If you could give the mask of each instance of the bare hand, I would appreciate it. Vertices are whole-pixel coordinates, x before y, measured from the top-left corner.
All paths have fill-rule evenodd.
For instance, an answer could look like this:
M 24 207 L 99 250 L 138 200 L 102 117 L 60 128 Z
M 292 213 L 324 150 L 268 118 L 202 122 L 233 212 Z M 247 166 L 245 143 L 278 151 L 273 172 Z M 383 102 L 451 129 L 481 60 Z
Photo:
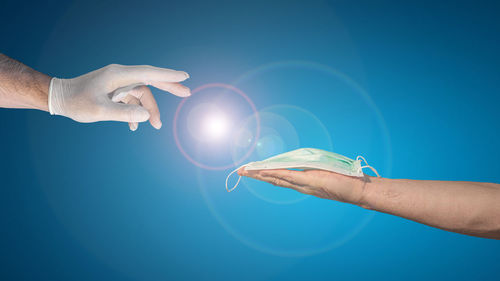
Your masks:
M 299 171 L 282 169 L 276 170 L 258 170 L 246 171 L 243 166 L 238 172 L 239 175 L 249 177 L 270 183 L 274 185 L 293 189 L 302 193 L 311 195 L 322 198 L 328 199 L 360 205 L 362 200 L 365 183 L 370 179 L 368 177 L 362 178 L 351 177 L 340 174 L 322 170 L 311 170 Z

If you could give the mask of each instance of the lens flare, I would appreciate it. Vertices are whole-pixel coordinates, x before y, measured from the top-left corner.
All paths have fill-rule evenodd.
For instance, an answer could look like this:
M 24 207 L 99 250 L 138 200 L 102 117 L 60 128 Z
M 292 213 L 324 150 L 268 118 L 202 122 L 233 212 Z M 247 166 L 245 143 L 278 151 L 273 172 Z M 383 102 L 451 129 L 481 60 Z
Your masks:
M 185 158 L 198 167 L 209 170 L 227 170 L 243 163 L 253 152 L 260 135 L 260 120 L 257 109 L 251 99 L 241 90 L 231 85 L 219 83 L 212 83 L 200 86 L 192 91 L 192 96 L 181 101 L 176 110 L 173 121 L 173 134 L 176 145 Z M 233 138 L 233 132 L 240 120 L 247 116 L 235 116 L 235 108 L 239 111 L 245 110 L 255 116 L 256 124 L 252 131 L 247 131 L 241 135 L 236 144 L 247 149 L 237 160 L 233 158 L 229 146 Z M 202 93 L 210 94 L 216 99 L 195 99 Z M 237 96 L 240 101 L 229 101 L 223 95 Z M 179 126 L 188 128 L 186 130 L 179 130 Z M 210 148 L 205 145 L 209 142 Z M 199 161 L 202 159 L 207 162 Z
M 222 139 L 227 136 L 228 128 L 229 128 L 229 124 L 228 120 L 224 114 L 220 113 L 213 113 L 205 118 L 203 124 L 203 128 L 204 134 L 208 141 L 216 141 Z
M 378 155 L 383 164 L 378 164 L 386 174 L 390 174 L 391 162 L 391 146 L 386 124 L 379 110 L 373 102 L 368 92 L 348 76 L 330 67 L 311 62 L 290 62 L 279 62 L 262 66 L 245 74 L 232 84 L 249 90 L 258 97 L 277 95 L 276 99 L 302 95 L 314 91 L 317 101 L 297 99 L 296 103 L 304 103 L 304 108 L 293 105 L 275 105 L 259 110 L 260 135 L 254 139 L 252 133 L 257 123 L 251 116 L 234 126 L 235 136 L 231 147 L 233 159 L 238 159 L 248 151 L 246 144 L 249 138 L 256 147 L 244 162 L 258 161 L 273 155 L 301 147 L 314 147 L 337 151 L 352 155 L 361 151 L 365 154 Z M 225 196 L 226 190 L 214 190 L 213 186 L 220 185 L 221 179 L 202 169 L 197 169 L 198 182 L 201 192 L 210 211 L 215 218 L 229 234 L 251 248 L 274 255 L 289 257 L 302 257 L 326 252 L 345 244 L 356 236 L 371 220 L 375 213 L 368 213 L 346 204 L 334 204 L 312 197 L 302 198 L 291 190 L 274 188 L 262 182 L 251 179 L 241 178 L 242 187 L 230 195 L 230 200 Z M 320 103 L 330 99 L 336 101 L 327 105 L 328 113 Z M 331 143 L 330 134 L 334 137 L 335 146 Z M 321 117 L 328 122 L 322 125 Z M 317 105 L 321 110 L 314 112 Z M 299 77 L 302 79 L 289 79 L 293 77 Z M 279 209 L 273 204 L 280 204 Z

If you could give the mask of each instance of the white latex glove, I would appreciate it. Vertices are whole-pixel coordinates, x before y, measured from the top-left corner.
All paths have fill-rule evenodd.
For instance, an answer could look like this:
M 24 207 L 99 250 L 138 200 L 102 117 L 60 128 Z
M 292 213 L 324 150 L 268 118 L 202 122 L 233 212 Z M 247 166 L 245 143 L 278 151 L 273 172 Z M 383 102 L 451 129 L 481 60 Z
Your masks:
M 49 94 L 49 110 L 52 115 L 62 115 L 79 122 L 116 121 L 129 122 L 130 130 L 135 131 L 139 122 L 150 120 L 151 125 L 157 129 L 161 128 L 161 124 L 159 109 L 148 85 L 167 91 L 177 96 L 184 97 L 190 96 L 190 89 L 178 83 L 187 79 L 189 75 L 185 72 L 148 66 L 126 66 L 113 64 L 72 79 L 63 79 L 53 78 L 50 83 Z

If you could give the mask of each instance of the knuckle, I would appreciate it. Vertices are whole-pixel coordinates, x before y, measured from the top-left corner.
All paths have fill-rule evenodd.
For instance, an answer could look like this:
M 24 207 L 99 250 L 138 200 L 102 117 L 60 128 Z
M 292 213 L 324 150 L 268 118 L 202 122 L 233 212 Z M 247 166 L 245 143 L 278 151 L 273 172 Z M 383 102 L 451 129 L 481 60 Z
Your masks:
M 110 75 L 114 74 L 118 72 L 122 66 L 118 64 L 109 64 L 103 68 L 103 73 L 106 75 Z
M 106 91 L 111 91 L 117 88 L 117 85 L 115 85 L 115 81 L 118 76 L 122 70 L 121 70 L 123 66 L 116 64 L 111 64 L 102 68 L 100 73 L 98 79 L 103 86 L 104 84 Z
M 123 66 L 119 64 L 110 64 L 105 67 L 109 70 L 115 70 Z
M 151 92 L 149 87 L 145 85 L 141 85 L 136 87 L 137 90 L 145 93 L 150 92 Z
M 143 85 L 136 87 L 136 90 L 138 94 L 138 97 L 139 99 L 144 98 L 151 96 L 152 96 L 152 93 L 149 87 L 145 85 Z

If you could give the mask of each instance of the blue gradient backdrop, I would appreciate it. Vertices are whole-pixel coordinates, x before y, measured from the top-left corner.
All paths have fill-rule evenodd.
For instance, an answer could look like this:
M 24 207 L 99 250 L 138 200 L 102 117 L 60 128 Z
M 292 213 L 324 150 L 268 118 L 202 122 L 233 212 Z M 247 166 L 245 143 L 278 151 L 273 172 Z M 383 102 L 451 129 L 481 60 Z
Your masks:
M 241 87 L 260 109 L 277 104 L 297 105 L 315 114 L 332 134 L 334 146 L 350 156 L 357 152 L 369 155 L 369 160 L 386 176 L 398 178 L 500 182 L 499 120 L 500 40 L 499 5 L 494 1 L 187 1 L 49 1 L 31 3 L 8 1 L 0 2 L 0 51 L 52 76 L 73 77 L 111 63 L 156 65 L 189 71 L 192 78 L 185 84 L 192 87 L 214 82 L 231 83 L 247 72 L 269 63 L 294 60 L 319 63 L 345 74 L 367 91 L 385 119 L 390 139 L 391 156 L 372 147 L 360 147 L 364 131 L 374 143 L 384 138 L 380 130 L 368 131 L 373 125 L 360 126 L 359 133 L 344 134 L 338 127 L 348 131 L 349 123 L 337 124 L 334 120 L 340 115 L 355 112 L 352 116 L 367 114 L 352 108 L 332 113 L 331 105 L 339 103 L 339 96 L 321 93 L 320 88 L 307 93 L 307 77 L 280 77 L 275 84 L 303 87 L 302 91 L 254 91 L 267 81 L 255 79 Z M 352 239 L 332 250 L 302 257 L 287 257 L 266 253 L 242 243 L 220 224 L 207 206 L 195 175 L 201 172 L 183 157 L 174 144 L 171 120 L 180 99 L 156 91 L 165 126 L 159 132 L 143 124 L 134 134 L 122 123 L 78 124 L 68 119 L 28 110 L 0 110 L 0 280 L 359 280 L 500 280 L 500 242 L 445 232 L 389 215 L 378 214 Z M 223 194 L 223 182 L 227 171 L 203 172 L 222 184 L 205 190 L 248 209 L 249 227 L 265 240 L 272 241 L 278 233 L 266 230 L 266 221 L 251 219 L 265 217 L 265 212 L 280 212 L 280 205 L 269 205 L 264 212 L 242 191 L 233 195 Z M 294 227 L 294 214 L 328 209 L 333 213 L 338 210 L 355 215 L 369 211 L 309 197 L 307 205 L 289 205 L 290 217 L 284 217 L 285 227 Z M 328 213 L 322 218 L 310 218 L 314 222 L 328 223 Z M 304 233 L 288 233 L 291 240 Z M 303 130 L 298 135 L 307 136 L 309 131 Z

